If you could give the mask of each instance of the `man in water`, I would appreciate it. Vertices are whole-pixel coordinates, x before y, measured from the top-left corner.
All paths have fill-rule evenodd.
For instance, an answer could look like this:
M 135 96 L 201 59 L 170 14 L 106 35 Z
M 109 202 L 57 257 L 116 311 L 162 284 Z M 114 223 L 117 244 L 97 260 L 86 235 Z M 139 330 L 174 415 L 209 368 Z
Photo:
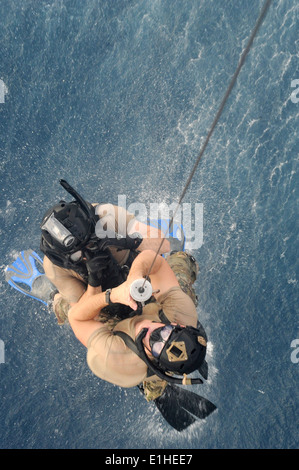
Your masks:
M 145 249 L 158 250 L 161 244 L 162 235 L 160 230 L 137 221 L 134 216 L 121 207 L 110 204 L 91 204 L 83 199 L 66 181 L 60 180 L 61 185 L 76 199 L 69 203 L 62 201 L 49 209 L 44 216 L 41 225 L 42 234 L 40 247 L 44 255 L 44 268 L 46 276 L 56 286 L 57 292 L 53 299 L 52 307 L 60 324 L 64 324 L 67 319 L 69 308 L 77 303 L 79 299 L 84 298 L 87 286 L 100 287 L 104 290 L 119 285 L 125 280 L 128 270 L 137 254 Z M 106 308 L 106 312 L 121 318 L 126 316 L 129 310 L 124 304 Z M 164 253 L 170 251 L 168 239 L 164 241 L 159 253 Z
M 69 322 L 74 333 L 87 349 L 87 364 L 94 374 L 104 380 L 123 387 L 131 387 L 143 383 L 145 394 L 149 400 L 154 399 L 161 395 L 168 382 L 172 373 L 184 376 L 179 383 L 184 383 L 186 375 L 200 368 L 203 364 L 206 352 L 207 337 L 203 328 L 198 322 L 196 309 L 192 292 L 192 284 L 196 278 L 197 264 L 191 256 L 181 252 L 170 255 L 168 261 L 149 250 L 145 250 L 137 256 L 133 262 L 126 281 L 114 288 L 102 292 L 101 288 L 88 286 L 86 293 L 69 311 Z M 110 304 L 119 303 L 130 307 L 133 312 L 137 312 L 137 302 L 133 299 L 130 289 L 133 282 L 145 278 L 149 271 L 153 295 L 151 301 L 142 307 L 142 314 L 137 314 L 116 323 L 101 321 L 101 311 Z M 181 288 L 175 273 L 176 269 L 180 272 L 181 280 L 185 277 L 186 294 Z

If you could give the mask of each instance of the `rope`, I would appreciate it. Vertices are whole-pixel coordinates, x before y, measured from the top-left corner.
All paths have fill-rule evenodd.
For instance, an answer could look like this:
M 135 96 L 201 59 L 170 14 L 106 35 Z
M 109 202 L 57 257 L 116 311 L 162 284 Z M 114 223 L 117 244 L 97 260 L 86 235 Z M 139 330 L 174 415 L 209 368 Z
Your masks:
M 270 6 L 271 0 L 266 0 L 261 11 L 254 28 L 248 41 L 247 45 L 242 53 L 239 63 L 235 72 L 231 80 L 224 96 L 209 131 L 198 156 L 191 172 L 188 178 L 180 197 L 174 212 L 168 226 L 166 233 L 162 239 L 153 261 L 149 269 L 147 276 L 149 276 L 156 259 L 172 224 L 176 213 L 186 193 L 189 186 L 207 146 L 210 139 L 222 113 L 223 109 L 230 94 L 234 86 L 241 69 L 245 61 L 247 55 L 251 47 L 255 37 L 263 21 Z

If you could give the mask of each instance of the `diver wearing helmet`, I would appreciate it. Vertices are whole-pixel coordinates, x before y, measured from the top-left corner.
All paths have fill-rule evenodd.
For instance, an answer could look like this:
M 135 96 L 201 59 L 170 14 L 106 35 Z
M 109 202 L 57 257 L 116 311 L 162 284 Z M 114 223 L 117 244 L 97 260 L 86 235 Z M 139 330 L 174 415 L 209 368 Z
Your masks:
M 61 201 L 46 212 L 41 223 L 41 250 L 44 254 L 44 268 L 46 276 L 53 283 L 57 290 L 52 306 L 59 324 L 63 324 L 67 319 L 69 308 L 77 302 L 85 293 L 88 285 L 106 290 L 122 283 L 126 278 L 128 270 L 137 254 L 144 249 L 158 249 L 162 236 L 160 231 L 139 222 L 123 208 L 108 204 L 93 205 L 86 201 L 63 179 L 60 183 L 68 193 L 75 197 L 72 202 Z M 119 304 L 106 308 L 106 314 L 125 318 L 131 310 L 125 306 Z M 165 239 L 160 253 L 169 251 L 169 241 Z
M 100 293 L 97 288 L 88 286 L 87 295 L 69 310 L 69 321 L 75 335 L 87 348 L 87 363 L 92 372 L 102 379 L 122 387 L 132 387 L 143 383 L 145 391 L 155 392 L 148 400 L 159 397 L 168 383 L 203 383 L 200 378 L 190 379 L 185 376 L 196 370 L 201 371 L 205 363 L 207 337 L 204 329 L 198 321 L 195 304 L 191 297 L 182 291 L 175 274 L 166 260 L 160 256 L 156 257 L 154 251 L 146 250 L 137 256 L 133 262 L 126 281 L 117 287 Z M 114 325 L 98 322 L 98 315 L 104 307 L 112 303 L 123 303 L 136 312 L 137 303 L 132 296 L 132 286 L 137 280 L 144 279 L 151 268 L 150 281 L 155 302 L 143 305 L 141 314 L 123 320 Z

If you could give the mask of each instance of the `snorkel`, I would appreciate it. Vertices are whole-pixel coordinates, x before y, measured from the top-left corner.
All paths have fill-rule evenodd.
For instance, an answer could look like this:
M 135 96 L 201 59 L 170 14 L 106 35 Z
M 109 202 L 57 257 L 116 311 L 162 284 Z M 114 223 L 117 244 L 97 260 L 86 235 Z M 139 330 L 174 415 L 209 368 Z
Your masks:
M 96 222 L 95 217 L 95 213 L 91 205 L 86 202 L 79 194 L 66 180 L 62 179 L 59 180 L 61 181 L 59 181 L 61 185 L 69 194 L 73 196 L 78 203 L 82 209 L 91 220 L 93 220 L 95 226 Z

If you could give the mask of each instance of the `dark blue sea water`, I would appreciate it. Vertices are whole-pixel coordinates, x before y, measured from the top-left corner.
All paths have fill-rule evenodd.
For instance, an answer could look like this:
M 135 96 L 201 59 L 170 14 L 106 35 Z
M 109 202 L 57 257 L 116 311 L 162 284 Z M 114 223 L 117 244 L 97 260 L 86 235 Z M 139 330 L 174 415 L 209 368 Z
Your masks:
M 49 0 L 0 0 L 0 75 L 3 99 L 0 105 L 0 150 L 1 180 L 0 229 L 1 273 L 0 337 L 5 347 L 5 362 L 0 364 L 0 448 L 51 449 L 199 449 L 298 448 L 299 395 L 298 388 L 299 364 L 292 342 L 299 338 L 298 295 L 298 181 L 297 177 L 299 104 L 294 81 L 299 79 L 298 52 L 298 3 L 293 0 L 274 0 L 248 56 L 184 200 L 191 205 L 203 203 L 203 245 L 191 251 L 200 264 L 200 273 L 196 285 L 199 301 L 198 314 L 210 338 L 208 357 L 210 372 L 208 383 L 194 389 L 218 405 L 218 409 L 209 418 L 180 433 L 170 429 L 154 406 L 147 404 L 137 389 L 123 389 L 104 382 L 92 375 L 86 364 L 85 350 L 68 327 L 60 327 L 42 304 L 18 293 L 5 282 L 4 270 L 20 250 L 30 248 L 39 250 L 39 224 L 45 209 L 67 195 L 57 182 L 64 177 L 90 201 L 118 203 L 118 195 L 125 195 L 128 205 L 134 202 L 168 204 L 177 201 L 209 129 L 263 4 L 260 0 Z

